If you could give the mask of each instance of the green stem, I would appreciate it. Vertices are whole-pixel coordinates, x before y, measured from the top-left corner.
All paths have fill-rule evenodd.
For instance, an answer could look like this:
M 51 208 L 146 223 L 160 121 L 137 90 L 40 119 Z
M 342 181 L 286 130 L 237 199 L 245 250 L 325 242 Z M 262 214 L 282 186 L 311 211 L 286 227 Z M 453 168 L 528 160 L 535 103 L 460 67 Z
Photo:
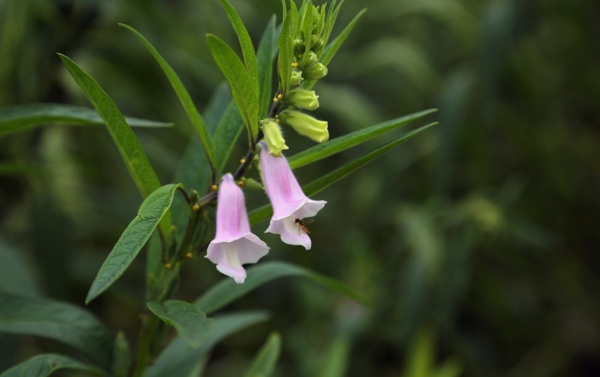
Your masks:
M 150 360 L 150 352 L 152 345 L 152 343 L 156 333 L 156 329 L 159 323 L 159 318 L 152 314 L 146 311 L 145 318 L 143 319 L 141 331 L 138 340 L 135 365 L 133 370 L 132 377 L 142 377 Z

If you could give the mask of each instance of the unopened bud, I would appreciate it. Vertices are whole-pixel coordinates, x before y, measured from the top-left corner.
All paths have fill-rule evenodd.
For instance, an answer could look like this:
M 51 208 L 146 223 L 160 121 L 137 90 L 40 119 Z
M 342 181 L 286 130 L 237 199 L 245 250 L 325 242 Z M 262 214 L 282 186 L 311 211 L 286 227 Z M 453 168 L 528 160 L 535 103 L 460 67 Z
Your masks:
M 279 114 L 279 120 L 295 129 L 295 131 L 302 135 L 306 136 L 317 142 L 323 142 L 328 140 L 329 136 L 328 129 L 327 130 L 328 124 L 326 121 L 320 121 L 307 114 L 305 114 L 299 111 L 291 110 L 285 110 Z
M 287 94 L 285 98 L 286 102 L 298 108 L 310 110 L 316 110 L 319 106 L 318 97 L 315 93 L 315 91 L 311 91 L 302 89 L 294 89 Z
M 282 150 L 287 150 L 288 148 L 282 135 L 281 129 L 274 119 L 268 118 L 261 121 L 261 128 L 265 136 L 265 141 L 268 147 L 270 154 L 276 157 L 282 157 Z
M 301 39 L 294 39 L 293 44 L 294 51 L 294 55 L 296 55 L 303 54 L 305 50 L 305 44 L 303 40 Z
M 311 39 L 311 50 L 314 51 L 319 51 L 324 47 L 324 43 L 322 39 L 315 35 L 313 35 Z
M 291 75 L 291 79 L 290 84 L 293 86 L 297 86 L 301 84 L 303 80 L 302 73 L 301 71 L 293 70 Z
M 321 78 L 327 75 L 328 70 L 326 66 L 319 62 L 317 62 L 317 63 L 304 69 L 303 72 L 303 76 L 305 80 L 316 80 Z

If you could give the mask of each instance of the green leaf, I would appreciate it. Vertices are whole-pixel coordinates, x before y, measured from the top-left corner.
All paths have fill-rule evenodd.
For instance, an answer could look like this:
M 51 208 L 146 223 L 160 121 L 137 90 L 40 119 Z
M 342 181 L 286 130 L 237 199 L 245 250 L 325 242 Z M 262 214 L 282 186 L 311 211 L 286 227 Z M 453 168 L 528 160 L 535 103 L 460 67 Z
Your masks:
M 17 250 L 0 240 L 0 292 L 9 293 L 24 296 L 36 297 L 41 295 L 37 279 L 36 278 L 36 272 L 32 265 L 23 257 L 23 253 Z
M 110 366 L 112 347 L 112 337 L 102 323 L 89 313 L 73 305 L 45 299 L 29 298 L 16 296 L 0 292 L 0 332 L 38 336 L 48 338 L 68 345 L 76 349 L 103 369 L 108 370 Z
M 329 278 L 300 267 L 281 262 L 267 262 L 248 269 L 246 281 L 242 284 L 237 284 L 231 279 L 225 279 L 210 289 L 193 303 L 203 311 L 208 314 L 212 313 L 251 291 L 269 282 L 278 278 L 292 276 L 300 276 L 305 277 L 333 290 L 348 296 L 368 306 L 371 304 L 364 298 L 341 283 Z
M 188 92 L 176 73 L 150 42 L 141 34 L 133 28 L 125 24 L 118 24 L 126 28 L 132 32 L 145 46 L 157 61 L 169 80 L 197 133 L 206 153 L 212 167 L 215 163 L 215 155 L 214 144 L 203 119 L 197 110 Z
M 307 196 L 311 196 L 330 186 L 371 161 L 393 148 L 407 141 L 421 132 L 437 124 L 437 122 L 435 122 L 404 134 L 396 139 L 384 145 L 369 152 L 345 165 L 302 187 L 303 191 Z M 249 215 L 250 224 L 255 225 L 267 219 L 272 213 L 272 209 L 270 203 L 251 211 Z
M 437 111 L 437 109 L 429 109 L 381 123 L 370 127 L 359 130 L 314 146 L 288 158 L 291 168 L 295 169 L 309 164 L 345 150 L 362 143 L 381 134 L 405 125 L 422 117 Z
M 251 141 L 258 132 L 259 94 L 255 87 L 254 81 L 237 55 L 226 43 L 214 35 L 208 34 L 207 39 L 213 57 L 217 63 L 231 87 L 233 96 L 237 104 L 243 120 L 251 136 Z
M 217 151 L 217 175 L 221 174 L 237 140 L 243 129 L 242 125 L 243 121 L 235 101 L 232 101 L 220 121 L 215 132 L 214 138 Z
M 248 32 L 241 19 L 233 7 L 225 0 L 219 0 L 224 8 L 229 19 L 238 37 L 242 51 L 246 68 L 254 87 L 257 97 L 259 94 L 259 79 L 257 65 L 257 59 L 252 41 Z
M 44 377 L 49 376 L 59 369 L 64 369 L 79 370 L 91 373 L 100 376 L 104 376 L 105 374 L 102 370 L 82 363 L 71 358 L 57 354 L 42 354 L 31 358 L 3 372 L 0 377 Z
M 344 29 L 323 51 L 319 59 L 321 63 L 327 66 L 331 61 L 341 46 L 357 23 L 360 18 L 366 11 L 366 9 L 362 9 L 354 18 Z M 302 87 L 307 90 L 313 87 L 317 80 L 307 80 L 302 83 Z
M 121 330 L 115 339 L 113 349 L 113 360 L 111 370 L 113 376 L 118 377 L 127 377 L 132 363 L 130 347 L 128 342 L 123 332 Z
M 278 71 L 282 93 L 284 94 L 288 92 L 290 85 L 292 69 L 293 55 L 293 43 L 295 32 L 295 22 L 297 18 L 297 11 L 295 3 L 292 0 L 290 11 L 285 15 L 278 41 L 279 52 L 278 67 Z
M 347 367 L 349 363 L 350 349 L 351 344 L 348 335 L 338 335 L 329 346 L 325 353 L 324 362 L 322 366 L 322 372 L 318 375 L 321 377 L 344 377 L 347 373 Z
M 267 320 L 268 316 L 262 312 L 250 312 L 246 313 L 241 313 L 225 315 L 214 317 L 214 329 L 204 341 L 200 347 L 196 349 L 189 346 L 184 340 L 179 337 L 169 344 L 148 369 L 144 377 L 160 377 L 171 376 L 184 377 L 199 376 L 198 371 L 202 369 L 203 365 L 206 361 L 207 355 L 217 342 L 228 336 L 247 327 Z
M 276 17 L 273 15 L 262 37 L 257 52 L 258 77 L 260 88 L 260 104 L 259 119 L 263 119 L 267 117 L 272 101 L 272 76 L 273 62 L 275 50 L 275 27 Z
M 155 190 L 160 187 L 160 183 L 143 150 L 142 146 L 113 101 L 92 78 L 77 66 L 74 62 L 64 55 L 60 54 L 59 55 L 72 77 L 84 92 L 106 125 L 110 134 L 118 149 L 133 179 L 144 198 Z
M 92 109 L 78 106 L 48 103 L 37 103 L 33 104 L 17 105 L 8 107 L 0 108 L 0 136 L 30 129 L 45 124 L 50 123 L 74 125 L 104 125 L 102 118 Z M 124 117 L 128 124 L 133 127 L 169 127 L 174 124 L 168 123 L 158 122 L 129 117 Z
M 141 205 L 137 215 L 127 227 L 102 265 L 90 289 L 86 298 L 86 304 L 110 287 L 123 273 L 131 263 L 145 244 L 156 227 L 171 205 L 175 191 L 182 185 L 176 184 L 168 184 L 158 189 L 145 199 Z
M 204 313 L 199 310 L 197 306 L 183 301 L 175 300 L 168 300 L 161 303 L 156 301 L 148 302 L 147 306 L 153 313 L 167 324 L 174 327 L 178 333 L 188 344 L 194 348 L 198 348 L 215 327 L 212 319 L 208 319 Z
M 281 343 L 281 339 L 279 333 L 271 333 L 268 340 L 263 346 L 257 355 L 248 371 L 244 375 L 244 377 L 268 377 L 273 373 L 280 353 Z

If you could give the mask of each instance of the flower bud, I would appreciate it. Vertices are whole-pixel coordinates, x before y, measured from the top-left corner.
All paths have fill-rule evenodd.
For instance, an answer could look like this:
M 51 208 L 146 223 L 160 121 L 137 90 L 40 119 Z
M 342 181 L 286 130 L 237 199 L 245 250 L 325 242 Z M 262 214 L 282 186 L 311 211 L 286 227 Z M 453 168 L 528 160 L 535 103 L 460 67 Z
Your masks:
M 305 63 L 303 66 L 306 71 L 306 68 L 311 66 L 317 63 L 318 61 L 317 55 L 315 53 L 311 51 L 309 54 Z
M 303 72 L 303 76 L 305 80 L 316 80 L 321 78 L 327 75 L 328 70 L 326 66 L 319 62 L 317 62 L 317 63 L 304 69 Z
M 315 35 L 313 35 L 311 39 L 311 50 L 314 51 L 319 51 L 324 47 L 324 43 L 322 39 Z
M 299 71 L 293 70 L 291 75 L 291 79 L 290 84 L 293 86 L 297 86 L 301 84 L 304 79 L 303 79 L 302 75 L 302 71 Z
M 269 153 L 275 157 L 282 157 L 282 150 L 287 150 L 288 148 L 282 135 L 281 129 L 274 119 L 268 118 L 261 121 L 261 128 L 265 136 L 265 141 L 269 149 Z
M 302 89 L 294 89 L 287 94 L 285 98 L 286 102 L 298 108 L 310 110 L 316 110 L 319 106 L 318 97 L 315 93 L 315 91 L 311 91 Z
M 279 114 L 279 120 L 295 129 L 295 131 L 302 135 L 306 136 L 317 142 L 323 142 L 328 140 L 329 136 L 328 129 L 327 130 L 328 124 L 326 121 L 320 121 L 310 116 L 299 111 L 289 110 L 285 110 Z
M 294 39 L 293 43 L 294 55 L 296 55 L 303 54 L 305 50 L 305 43 L 302 39 L 296 38 L 298 39 Z

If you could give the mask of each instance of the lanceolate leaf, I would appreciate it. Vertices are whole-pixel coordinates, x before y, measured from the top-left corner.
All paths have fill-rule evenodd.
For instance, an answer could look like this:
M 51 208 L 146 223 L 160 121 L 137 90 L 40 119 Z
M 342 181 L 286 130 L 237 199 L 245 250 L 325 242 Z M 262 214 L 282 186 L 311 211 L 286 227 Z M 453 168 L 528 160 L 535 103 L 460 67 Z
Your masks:
M 197 300 L 193 303 L 197 306 L 204 312 L 209 314 L 223 307 L 234 300 L 271 281 L 282 277 L 297 276 L 306 277 L 318 283 L 352 298 L 366 305 L 370 305 L 367 300 L 341 283 L 300 267 L 281 262 L 267 262 L 248 269 L 247 278 L 244 284 L 237 284 L 231 279 L 225 279 L 213 287 Z
M 107 329 L 91 314 L 75 306 L 46 299 L 27 298 L 0 293 L 0 332 L 38 336 L 48 338 L 68 345 L 76 349 L 103 369 L 108 370 L 110 366 L 112 339 Z
M 438 110 L 436 109 L 430 109 L 405 116 L 388 121 L 366 128 L 345 135 L 314 146 L 288 158 L 291 168 L 295 169 L 309 164 L 345 150 L 362 143 L 381 134 L 408 124 L 411 122 Z
M 437 124 L 436 122 L 430 124 L 409 132 L 382 146 L 373 150 L 328 174 L 302 187 L 304 193 L 308 196 L 313 195 L 328 187 L 386 152 L 410 139 L 419 133 Z M 251 225 L 255 225 L 267 219 L 272 213 L 272 209 L 270 203 L 250 212 L 249 217 Z
M 157 61 L 163 70 L 169 80 L 181 102 L 198 135 L 208 157 L 211 166 L 214 166 L 215 158 L 214 144 L 203 119 L 198 112 L 188 92 L 175 72 L 155 48 L 151 45 L 149 41 L 133 28 L 124 24 L 119 24 L 132 32 L 142 42 Z
M 90 289 L 86 298 L 86 303 L 88 303 L 111 286 L 123 273 L 131 263 L 148 240 L 154 230 L 171 205 L 175 191 L 182 185 L 174 184 L 168 184 L 154 191 L 142 204 L 137 215 L 125 230 L 104 262 L 99 271 Z
M 102 118 L 92 109 L 78 106 L 49 103 L 37 103 L 35 104 L 17 105 L 8 107 L 0 108 L 0 136 L 33 128 L 41 125 L 51 123 L 73 125 L 104 125 Z M 139 119 L 130 117 L 124 117 L 128 124 L 133 127 L 169 127 L 174 124 Z
M 158 357 L 147 371 L 144 377 L 163 377 L 168 376 L 187 377 L 198 376 L 201 369 L 206 360 L 207 355 L 217 342 L 228 336 L 247 327 L 266 320 L 268 318 L 266 314 L 262 312 L 251 312 L 247 313 L 242 313 L 232 314 L 214 317 L 214 329 L 198 349 L 191 348 L 182 338 L 176 338 Z
M 104 376 L 105 374 L 102 370 L 82 363 L 68 357 L 57 354 L 42 354 L 31 358 L 3 372 L 0 377 L 44 377 L 49 376 L 59 369 L 64 369 L 79 370 L 91 373 L 100 376 Z
M 273 61 L 275 50 L 275 26 L 276 18 L 274 15 L 268 24 L 260 42 L 257 53 L 258 74 L 260 90 L 260 104 L 259 119 L 263 119 L 267 117 L 270 106 L 272 103 L 272 77 Z
M 233 95 L 247 128 L 253 139 L 257 132 L 258 128 L 259 98 L 259 94 L 251 77 L 244 65 L 236 54 L 227 44 L 217 37 L 209 34 L 207 38 L 213 57 L 217 63 L 231 87 Z
M 212 319 L 208 319 L 205 314 L 198 309 L 198 307 L 187 302 L 176 300 L 168 300 L 161 303 L 154 301 L 148 303 L 147 306 L 153 313 L 170 326 L 174 326 L 178 333 L 188 344 L 194 348 L 198 348 L 207 337 L 214 330 L 214 324 Z
M 233 27 L 238 37 L 241 46 L 246 68 L 254 87 L 254 89 L 258 96 L 259 88 L 259 81 L 257 65 L 257 59 L 252 41 L 247 30 L 238 14 L 232 6 L 225 0 L 220 0 Z
M 273 373 L 280 353 L 281 343 L 281 339 L 278 333 L 272 333 L 267 341 L 258 353 L 251 366 L 244 375 L 244 377 L 268 377 Z
M 234 101 L 232 101 L 227 108 L 218 125 L 214 135 L 214 138 L 217 151 L 217 174 L 221 174 L 224 168 L 230 154 L 237 140 L 243 129 L 243 122 L 238 107 Z
M 100 87 L 93 79 L 79 68 L 74 62 L 64 55 L 60 54 L 59 55 L 72 77 L 84 92 L 106 125 L 112 138 L 120 152 L 127 167 L 134 181 L 138 187 L 144 198 L 161 186 L 159 181 L 145 154 L 139 141 L 127 123 L 125 119 L 111 98 Z
M 278 42 L 279 51 L 278 66 L 278 73 L 281 85 L 281 89 L 284 94 L 289 90 L 292 70 L 293 52 L 293 42 L 295 30 L 295 21 L 297 17 L 297 12 L 295 3 L 292 0 L 290 11 L 285 14 Z M 284 4 L 284 10 L 285 8 L 285 2 Z

